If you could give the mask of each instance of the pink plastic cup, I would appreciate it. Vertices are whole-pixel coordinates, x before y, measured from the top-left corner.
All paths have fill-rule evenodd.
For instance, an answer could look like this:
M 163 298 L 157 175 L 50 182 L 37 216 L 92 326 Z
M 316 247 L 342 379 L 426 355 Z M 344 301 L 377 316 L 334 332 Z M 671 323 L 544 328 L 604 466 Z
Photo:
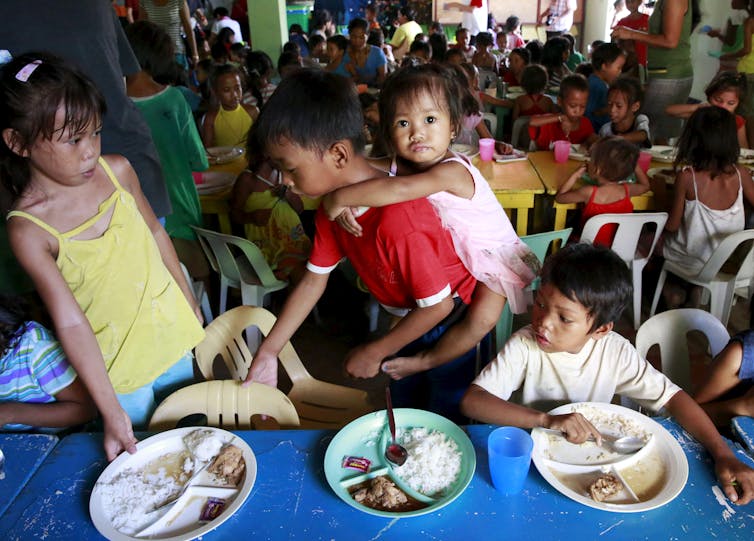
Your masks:
M 638 164 L 639 166 L 644 173 L 647 173 L 651 162 L 652 156 L 650 153 L 643 151 L 639 153 Z
M 483 161 L 490 161 L 493 159 L 495 143 L 495 140 L 491 138 L 483 138 L 479 140 L 479 150 L 480 156 Z
M 561 140 L 554 142 L 554 158 L 557 163 L 565 163 L 568 159 L 570 152 L 571 145 L 569 141 Z

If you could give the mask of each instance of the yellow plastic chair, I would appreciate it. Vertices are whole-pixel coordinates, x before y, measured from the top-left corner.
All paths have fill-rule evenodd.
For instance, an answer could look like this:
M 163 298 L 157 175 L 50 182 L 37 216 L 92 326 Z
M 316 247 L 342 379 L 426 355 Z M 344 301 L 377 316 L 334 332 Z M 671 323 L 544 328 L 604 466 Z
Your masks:
M 200 414 L 206 415 L 208 425 L 229 430 L 247 430 L 257 428 L 284 428 L 298 427 L 300 423 L 295 407 L 285 394 L 275 388 L 258 383 L 253 383 L 247 387 L 242 387 L 240 381 L 228 380 L 218 380 L 198 383 L 178 390 L 170 395 L 158 406 L 149 423 L 149 431 L 161 431 L 175 428 L 180 421 L 189 415 Z M 266 420 L 259 419 L 260 416 L 267 416 Z
M 337 429 L 373 409 L 367 401 L 367 392 L 314 379 L 306 369 L 289 341 L 280 352 L 279 360 L 293 384 L 288 396 L 295 406 L 299 416 L 302 428 L 321 429 Z M 219 356 L 232 377 L 237 380 L 244 379 L 251 364 L 253 356 L 243 337 L 243 331 L 253 326 L 266 336 L 276 321 L 275 316 L 264 308 L 245 306 L 240 306 L 218 316 L 206 329 L 205 339 L 195 348 L 195 356 L 200 370 L 206 379 L 214 379 L 214 366 Z

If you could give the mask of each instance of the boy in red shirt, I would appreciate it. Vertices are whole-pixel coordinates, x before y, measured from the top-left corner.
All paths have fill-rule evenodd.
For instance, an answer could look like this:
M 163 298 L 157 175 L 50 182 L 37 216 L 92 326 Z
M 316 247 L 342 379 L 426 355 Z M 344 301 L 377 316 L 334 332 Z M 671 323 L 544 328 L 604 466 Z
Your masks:
M 376 376 L 384 359 L 400 352 L 401 356 L 411 355 L 434 345 L 452 323 L 460 319 L 464 308 L 470 301 L 476 282 L 457 256 L 449 233 L 444 228 L 430 203 L 424 198 L 408 202 L 364 210 L 356 217 L 362 228 L 362 237 L 355 237 L 327 218 L 321 209 L 317 211 L 315 240 L 305 275 L 289 296 L 275 325 L 257 352 L 246 380 L 277 385 L 277 355 L 309 313 L 323 293 L 330 273 L 346 256 L 375 298 L 391 312 L 405 316 L 388 333 L 349 352 L 345 361 L 346 370 L 353 376 L 363 378 Z M 363 156 L 362 112 L 355 88 L 345 79 L 323 71 L 304 69 L 284 79 L 263 109 L 250 135 L 250 145 L 259 148 L 282 173 L 284 183 L 298 192 L 315 198 L 346 185 L 386 175 L 373 167 Z M 391 383 L 394 406 L 426 408 L 461 423 L 459 402 L 475 373 L 475 349 L 445 364 Z

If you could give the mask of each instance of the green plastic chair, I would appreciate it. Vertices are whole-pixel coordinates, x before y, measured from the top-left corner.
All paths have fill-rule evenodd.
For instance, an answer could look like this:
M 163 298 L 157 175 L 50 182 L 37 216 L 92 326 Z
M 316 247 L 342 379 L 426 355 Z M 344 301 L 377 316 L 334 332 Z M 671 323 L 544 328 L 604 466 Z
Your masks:
M 532 251 L 541 262 L 543 262 L 548 253 L 550 246 L 555 242 L 560 241 L 560 246 L 564 245 L 572 232 L 572 228 L 567 228 L 562 230 L 539 233 L 521 237 L 521 239 Z M 499 351 L 508 339 L 512 333 L 513 314 L 507 302 L 495 327 L 495 350 Z M 533 292 L 539 287 L 539 277 L 536 277 L 529 287 Z M 558 247 L 553 246 L 553 251 Z

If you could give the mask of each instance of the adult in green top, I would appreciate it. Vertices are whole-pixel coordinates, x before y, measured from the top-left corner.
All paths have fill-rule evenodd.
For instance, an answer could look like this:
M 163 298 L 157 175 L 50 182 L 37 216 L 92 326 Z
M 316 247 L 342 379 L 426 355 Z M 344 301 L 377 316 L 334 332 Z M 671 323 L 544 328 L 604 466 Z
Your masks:
M 699 21 L 701 16 L 698 6 L 698 0 L 658 0 L 650 17 L 648 32 L 632 29 L 622 26 L 616 27 L 611 34 L 614 39 L 639 41 L 648 44 L 648 82 L 643 103 L 642 111 L 649 117 L 655 143 L 666 143 L 670 137 L 677 137 L 680 133 L 682 120 L 665 115 L 665 109 L 668 105 L 676 103 L 686 103 L 693 83 L 693 73 L 690 55 L 690 37 L 693 29 Z
M 398 63 L 407 53 L 417 34 L 422 33 L 422 28 L 414 19 L 415 15 L 414 10 L 407 6 L 398 9 L 397 22 L 399 25 L 390 41 L 394 57 Z

